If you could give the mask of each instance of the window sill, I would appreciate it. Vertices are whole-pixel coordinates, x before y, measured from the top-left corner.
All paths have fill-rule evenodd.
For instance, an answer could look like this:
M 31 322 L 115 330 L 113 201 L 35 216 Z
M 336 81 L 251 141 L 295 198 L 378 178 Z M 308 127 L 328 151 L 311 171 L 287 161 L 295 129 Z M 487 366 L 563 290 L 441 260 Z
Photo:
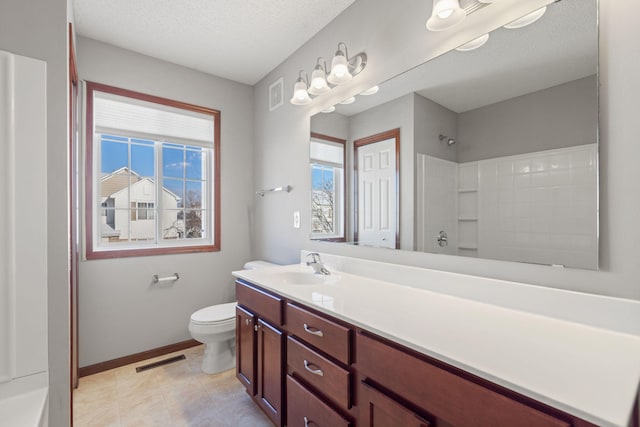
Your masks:
M 128 257 L 137 257 L 163 255 L 208 252 L 213 252 L 220 251 L 220 247 L 216 245 L 200 245 L 196 246 L 164 247 L 132 249 L 130 248 L 125 249 L 109 250 L 88 250 L 86 256 L 86 260 L 108 259 Z

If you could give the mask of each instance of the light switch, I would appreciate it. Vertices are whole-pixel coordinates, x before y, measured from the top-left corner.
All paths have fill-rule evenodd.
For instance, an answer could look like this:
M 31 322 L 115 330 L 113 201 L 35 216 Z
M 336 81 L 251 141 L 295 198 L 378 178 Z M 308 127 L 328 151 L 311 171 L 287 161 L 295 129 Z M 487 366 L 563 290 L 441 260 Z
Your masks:
M 293 216 L 293 224 L 294 228 L 300 228 L 300 212 L 298 211 L 294 211 Z

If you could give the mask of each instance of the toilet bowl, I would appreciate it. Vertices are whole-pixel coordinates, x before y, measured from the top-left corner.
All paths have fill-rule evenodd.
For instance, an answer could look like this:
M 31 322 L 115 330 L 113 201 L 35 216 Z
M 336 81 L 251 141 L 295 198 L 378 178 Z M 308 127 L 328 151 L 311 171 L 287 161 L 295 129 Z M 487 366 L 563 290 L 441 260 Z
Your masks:
M 236 322 L 235 313 L 236 301 L 207 307 L 198 310 L 191 315 L 189 326 L 189 330 L 193 338 L 197 341 L 205 344 L 205 348 L 201 368 L 204 373 L 210 374 L 222 372 L 234 368 L 236 363 L 235 352 L 235 338 Z M 245 264 L 244 269 L 256 269 L 276 265 L 263 261 L 252 261 Z
M 209 374 L 216 373 L 231 369 L 235 366 L 235 310 L 236 302 L 221 304 L 203 308 L 193 313 L 190 320 L 189 326 L 189 330 L 193 338 L 201 343 L 205 344 L 205 348 L 201 367 L 202 371 Z

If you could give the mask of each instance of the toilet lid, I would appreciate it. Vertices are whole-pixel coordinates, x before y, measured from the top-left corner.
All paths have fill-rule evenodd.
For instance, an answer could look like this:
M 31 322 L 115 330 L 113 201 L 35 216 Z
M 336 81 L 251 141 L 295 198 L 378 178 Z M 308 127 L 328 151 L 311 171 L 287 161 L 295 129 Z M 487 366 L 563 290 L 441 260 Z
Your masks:
M 235 310 L 236 302 L 220 304 L 203 308 L 195 312 L 191 316 L 191 321 L 195 323 L 204 324 L 208 324 L 232 321 L 235 319 Z

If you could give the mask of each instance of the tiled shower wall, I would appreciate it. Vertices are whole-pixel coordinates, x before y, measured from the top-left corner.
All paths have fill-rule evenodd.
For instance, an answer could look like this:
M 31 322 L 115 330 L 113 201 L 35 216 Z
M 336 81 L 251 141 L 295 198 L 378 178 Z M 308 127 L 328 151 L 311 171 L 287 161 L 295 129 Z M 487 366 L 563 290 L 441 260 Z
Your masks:
M 417 155 L 416 249 L 421 251 L 472 256 L 484 258 L 558 265 L 592 269 L 597 267 L 597 144 L 588 144 L 567 148 L 543 151 L 458 164 L 422 154 Z M 440 230 L 446 230 L 449 236 L 448 247 L 439 247 L 434 239 Z
M 457 254 L 458 237 L 457 224 L 458 208 L 457 204 L 458 176 L 458 167 L 457 163 L 418 153 L 416 173 L 417 181 L 416 190 L 417 194 L 416 207 L 416 250 L 423 252 L 440 253 L 453 255 Z M 436 239 L 440 231 L 446 231 L 448 238 L 447 244 L 443 246 L 439 245 Z
M 561 264 L 567 266 L 583 268 L 597 268 L 597 144 L 589 144 L 573 147 L 478 161 L 478 257 L 548 264 Z

